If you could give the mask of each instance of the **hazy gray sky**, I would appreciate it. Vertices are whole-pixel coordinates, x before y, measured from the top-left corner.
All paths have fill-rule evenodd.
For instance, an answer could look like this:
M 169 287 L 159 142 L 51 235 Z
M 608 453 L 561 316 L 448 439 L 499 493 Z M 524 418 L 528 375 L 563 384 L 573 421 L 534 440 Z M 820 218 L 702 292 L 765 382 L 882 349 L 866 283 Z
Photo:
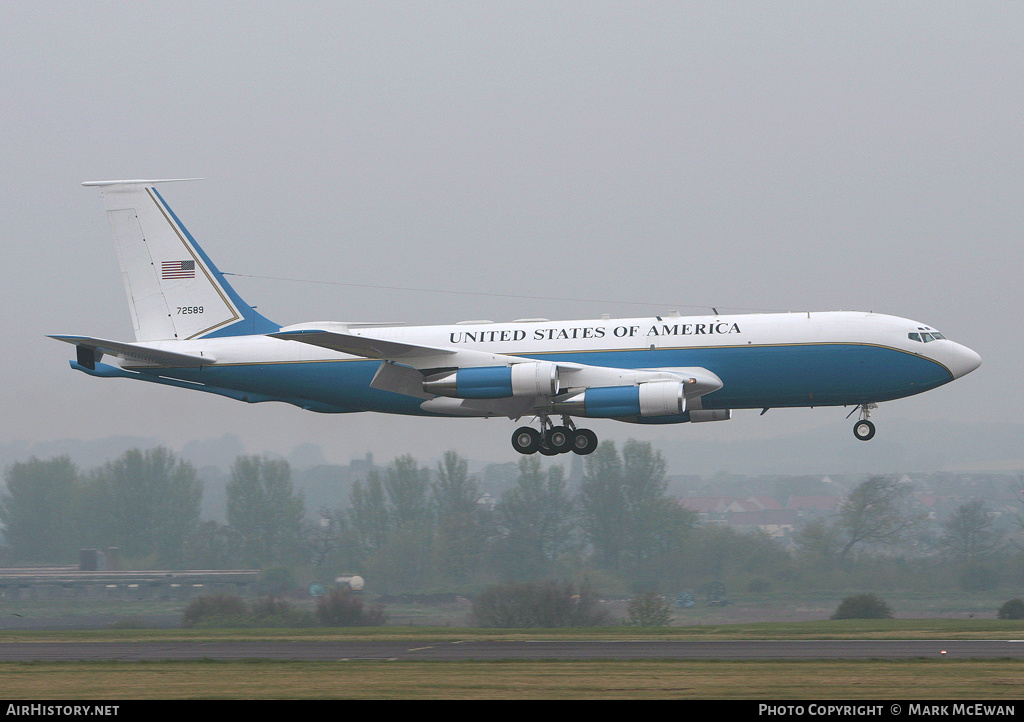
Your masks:
M 241 278 L 234 283 L 243 297 L 275 321 L 378 320 L 437 323 L 483 318 L 628 316 L 703 309 L 872 310 L 914 318 L 979 351 L 985 363 L 976 373 L 929 394 L 882 405 L 875 417 L 881 437 L 925 420 L 1024 422 L 1021 356 L 1024 190 L 1024 11 L 1014 2 L 333 2 L 13 2 L 0 8 L 0 111 L 3 341 L 0 436 L 5 441 L 136 435 L 162 438 L 172 445 L 234 432 L 251 451 L 282 451 L 310 440 L 339 462 L 372 450 L 380 460 L 408 450 L 425 458 L 451 447 L 470 457 L 511 459 L 511 421 L 405 419 L 378 415 L 320 416 L 277 404 L 255 405 L 75 373 L 66 366 L 70 348 L 43 335 L 68 332 L 131 340 L 132 330 L 100 194 L 80 181 L 131 177 L 206 177 L 207 181 L 169 186 L 161 193 L 222 270 L 252 275 L 514 295 L 602 300 L 596 303 L 435 294 Z M 738 413 L 731 423 L 648 428 L 605 422 L 592 424 L 603 438 L 683 439 L 752 440 L 832 424 L 855 445 L 842 408 Z

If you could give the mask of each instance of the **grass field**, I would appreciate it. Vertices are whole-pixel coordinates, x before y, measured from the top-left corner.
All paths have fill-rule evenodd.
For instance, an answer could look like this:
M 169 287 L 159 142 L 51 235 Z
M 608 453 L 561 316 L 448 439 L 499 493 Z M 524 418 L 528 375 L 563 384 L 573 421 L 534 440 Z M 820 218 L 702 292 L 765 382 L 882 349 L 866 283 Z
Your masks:
M 13 663 L 0 664 L 0 685 L 4 698 L 30 700 L 315 699 L 487 700 L 500 699 L 631 699 L 858 700 L 1020 700 L 1024 695 L 1024 664 L 1007 660 L 979 661 L 912 660 L 908 661 L 721 662 L 667 661 L 613 662 L 434 662 L 277 662 Z

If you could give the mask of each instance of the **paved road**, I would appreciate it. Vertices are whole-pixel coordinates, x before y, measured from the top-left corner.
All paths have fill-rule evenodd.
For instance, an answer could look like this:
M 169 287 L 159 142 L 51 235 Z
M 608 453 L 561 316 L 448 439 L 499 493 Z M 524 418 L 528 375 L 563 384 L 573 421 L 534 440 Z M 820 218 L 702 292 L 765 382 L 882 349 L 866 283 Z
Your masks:
M 374 660 L 445 661 L 462 660 L 521 660 L 676 659 L 735 660 L 806 659 L 1007 658 L 1024 659 L 1024 640 L 922 641 L 871 640 L 867 641 L 547 641 L 453 641 L 421 644 L 389 641 L 363 641 L 151 642 L 128 643 L 122 642 L 0 643 L 0 661 L 140 660 L 259 659 L 310 661 Z

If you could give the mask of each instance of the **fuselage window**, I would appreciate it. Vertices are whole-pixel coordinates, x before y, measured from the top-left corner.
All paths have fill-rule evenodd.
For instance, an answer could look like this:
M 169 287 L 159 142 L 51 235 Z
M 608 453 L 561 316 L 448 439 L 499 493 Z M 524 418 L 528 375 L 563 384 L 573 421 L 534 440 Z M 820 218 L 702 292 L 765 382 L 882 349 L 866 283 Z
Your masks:
M 916 341 L 921 342 L 921 338 L 920 334 L 916 333 L 908 333 L 908 339 Z

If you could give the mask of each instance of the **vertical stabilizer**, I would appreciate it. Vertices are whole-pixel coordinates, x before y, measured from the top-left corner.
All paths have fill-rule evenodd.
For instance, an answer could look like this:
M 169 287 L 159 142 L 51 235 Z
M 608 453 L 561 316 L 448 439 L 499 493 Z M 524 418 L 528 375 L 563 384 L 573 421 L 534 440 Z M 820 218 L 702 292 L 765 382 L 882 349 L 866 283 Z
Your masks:
M 158 180 L 89 181 L 83 185 L 100 187 L 116 246 L 137 341 L 184 339 L 271 333 L 280 327 L 259 314 L 241 299 L 171 210 L 154 186 Z

